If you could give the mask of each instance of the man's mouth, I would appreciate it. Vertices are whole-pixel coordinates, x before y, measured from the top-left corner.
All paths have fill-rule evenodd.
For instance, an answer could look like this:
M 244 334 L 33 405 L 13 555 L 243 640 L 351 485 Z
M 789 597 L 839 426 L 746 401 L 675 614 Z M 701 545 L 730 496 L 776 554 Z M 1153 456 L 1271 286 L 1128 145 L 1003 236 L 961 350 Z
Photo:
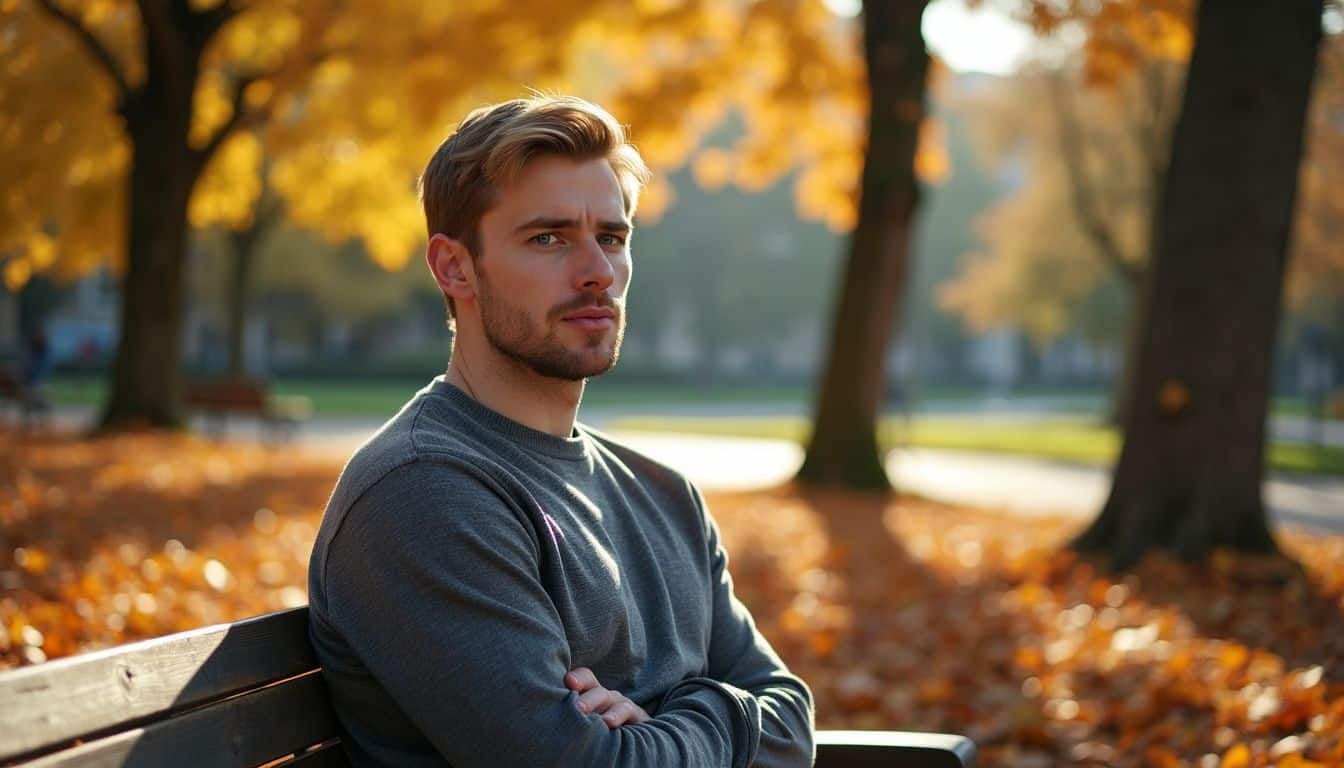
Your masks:
M 615 326 L 616 312 L 610 308 L 598 307 L 591 307 L 566 314 L 560 319 L 564 322 L 581 331 L 605 331 Z

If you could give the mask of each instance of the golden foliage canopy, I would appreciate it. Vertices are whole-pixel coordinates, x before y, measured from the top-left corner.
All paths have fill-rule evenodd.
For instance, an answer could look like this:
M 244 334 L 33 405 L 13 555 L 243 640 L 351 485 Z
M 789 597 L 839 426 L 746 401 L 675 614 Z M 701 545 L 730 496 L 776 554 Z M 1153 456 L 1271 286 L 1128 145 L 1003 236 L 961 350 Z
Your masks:
M 654 167 L 667 170 L 692 160 L 704 134 L 732 109 L 744 116 L 747 132 L 731 150 L 711 150 L 697 166 L 697 179 L 756 190 L 799 168 L 796 201 L 801 212 L 842 230 L 853 226 L 867 105 L 858 25 L 833 14 L 818 0 L 584 2 L 371 0 L 336 3 L 325 0 L 198 0 L 189 4 L 197 12 L 225 6 L 235 12 L 212 37 L 202 57 L 191 112 L 189 141 L 196 148 L 216 146 L 190 201 L 191 226 L 248 226 L 265 181 L 282 199 L 288 220 L 336 241 L 360 237 L 374 261 L 387 268 L 401 267 L 423 239 L 422 218 L 413 193 L 414 178 L 453 122 L 474 105 L 519 95 L 527 87 L 572 92 L 599 101 L 632 125 L 634 140 Z M 14 288 L 36 271 L 75 276 L 99 265 L 124 263 L 127 176 L 134 160 L 118 114 L 119 89 L 144 80 L 146 27 L 133 0 L 0 0 L 0 187 L 0 250 L 6 282 Z M 670 186 L 658 178 L 644 197 L 642 213 L 653 217 L 670 202 Z M 930 131 L 921 167 L 932 179 L 941 172 L 936 131 Z

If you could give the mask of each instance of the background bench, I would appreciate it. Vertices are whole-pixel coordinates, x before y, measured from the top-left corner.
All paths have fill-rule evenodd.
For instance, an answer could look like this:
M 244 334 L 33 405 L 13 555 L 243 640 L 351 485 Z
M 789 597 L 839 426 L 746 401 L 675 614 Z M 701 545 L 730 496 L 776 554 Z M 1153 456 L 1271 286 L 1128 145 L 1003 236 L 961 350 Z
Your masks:
M 50 403 L 38 392 L 30 390 L 24 386 L 20 377 L 9 368 L 0 367 L 0 413 L 12 406 L 17 410 L 20 424 L 25 427 L 39 426 L 49 417 L 51 409 Z
M 185 385 L 183 401 L 187 408 L 205 413 L 207 420 L 207 431 L 217 435 L 222 434 L 224 421 L 228 415 L 245 415 L 258 417 L 265 431 L 276 437 L 290 438 L 298 427 L 311 416 L 311 404 L 307 398 L 299 396 L 279 396 L 268 393 L 265 384 L 259 380 L 240 377 L 189 380 Z
M 39 767 L 127 766 L 133 768 L 188 765 L 197 768 L 256 766 L 349 767 L 340 749 L 340 729 L 308 638 L 306 607 L 174 635 L 0 673 L 0 765 Z M 894 732 L 821 731 L 818 735 L 819 768 L 957 768 L 975 764 L 975 746 L 959 736 Z

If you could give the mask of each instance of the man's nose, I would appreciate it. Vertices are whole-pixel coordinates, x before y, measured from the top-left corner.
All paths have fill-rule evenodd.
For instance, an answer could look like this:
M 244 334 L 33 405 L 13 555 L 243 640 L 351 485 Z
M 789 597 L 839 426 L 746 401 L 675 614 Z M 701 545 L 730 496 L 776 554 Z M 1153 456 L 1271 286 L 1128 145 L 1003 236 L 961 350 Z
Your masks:
M 611 255 L 605 251 L 595 239 L 586 239 L 578 249 L 576 270 L 574 280 L 575 286 L 578 290 L 592 292 L 605 292 L 614 282 L 616 275 Z

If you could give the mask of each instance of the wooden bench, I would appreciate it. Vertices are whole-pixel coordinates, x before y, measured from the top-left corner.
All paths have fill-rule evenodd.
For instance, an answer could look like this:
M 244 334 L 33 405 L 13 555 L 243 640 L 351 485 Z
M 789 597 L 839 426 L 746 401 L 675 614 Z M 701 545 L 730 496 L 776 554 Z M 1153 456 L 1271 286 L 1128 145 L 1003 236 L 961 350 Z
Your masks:
M 298 427 L 311 416 L 311 405 L 307 398 L 299 396 L 280 396 L 269 394 L 263 382 L 251 378 L 226 377 L 222 378 L 188 380 L 184 392 L 184 404 L 190 409 L 200 411 L 207 416 L 207 431 L 216 436 L 222 434 L 225 418 L 232 413 L 259 417 L 264 430 L 273 437 L 290 438 Z
M 29 390 L 12 370 L 0 367 L 0 411 L 11 405 L 18 410 L 20 424 L 26 428 L 40 425 L 50 416 L 51 405 L 39 392 Z
M 302 607 L 0 673 L 0 765 L 38 768 L 98 766 L 224 768 L 244 766 L 301 766 L 305 768 L 349 768 L 340 747 L 341 731 L 307 635 L 307 607 Z M 975 744 L 960 736 L 877 731 L 820 731 L 817 766 L 824 768 L 959 768 L 975 765 Z

